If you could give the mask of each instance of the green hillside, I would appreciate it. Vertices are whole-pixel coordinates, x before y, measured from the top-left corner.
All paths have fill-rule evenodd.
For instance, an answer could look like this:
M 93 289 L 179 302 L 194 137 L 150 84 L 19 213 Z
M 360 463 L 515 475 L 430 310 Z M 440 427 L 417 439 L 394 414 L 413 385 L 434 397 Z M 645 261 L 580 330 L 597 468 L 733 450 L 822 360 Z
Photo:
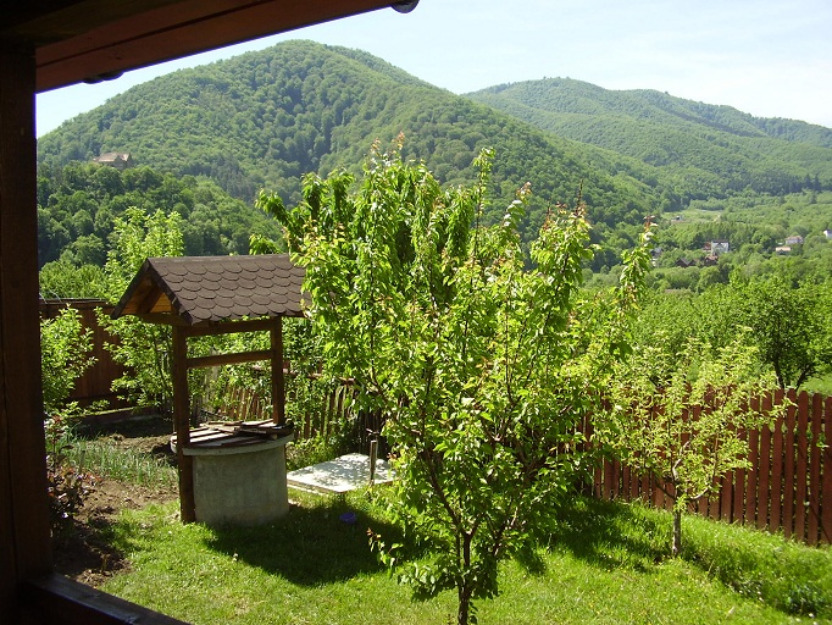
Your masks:
M 722 221 L 723 236 L 737 239 L 737 244 L 765 241 L 757 253 L 773 255 L 775 244 L 794 231 L 810 233 L 827 223 L 828 207 L 820 193 L 832 189 L 832 130 L 799 122 L 755 118 L 728 107 L 704 105 L 653 91 L 615 92 L 574 80 L 545 80 L 499 86 L 464 97 L 436 88 L 365 52 L 297 40 L 209 65 L 176 72 L 133 88 L 43 137 L 39 143 L 41 186 L 41 263 L 65 255 L 76 264 L 101 258 L 108 245 L 108 224 L 128 205 L 179 211 L 186 219 L 186 253 L 245 252 L 246 232 L 271 232 L 275 225 L 254 214 L 253 201 L 260 188 L 278 192 L 290 207 L 300 199 L 301 176 L 310 171 L 324 175 L 341 166 L 357 174 L 374 140 L 387 145 L 404 132 L 406 158 L 424 159 L 439 180 L 452 185 L 473 179 L 472 161 L 483 146 L 496 149 L 488 220 L 499 220 L 518 187 L 529 180 L 535 193 L 522 232 L 527 239 L 534 235 L 549 205 L 573 200 L 579 192 L 589 208 L 594 241 L 603 245 L 591 269 L 613 268 L 621 250 L 631 246 L 646 215 L 685 211 L 686 226 L 660 227 L 658 239 L 665 249 L 688 250 L 684 241 L 703 239 L 708 221 Z M 120 183 L 126 191 L 104 196 L 92 158 L 107 151 L 128 152 L 153 187 L 146 192 L 133 189 L 139 174 L 125 172 Z M 768 215 L 777 224 L 751 218 L 753 233 L 734 234 L 746 226 L 728 224 L 738 207 Z M 702 209 L 704 219 L 689 219 L 688 212 Z M 680 231 L 696 230 L 696 236 L 677 237 Z M 807 210 L 788 210 L 792 203 Z
M 690 199 L 721 197 L 746 189 L 762 193 L 783 194 L 808 189 L 818 191 L 832 188 L 832 130 L 798 121 L 757 118 L 727 106 L 715 106 L 678 98 L 652 90 L 611 91 L 580 81 L 568 79 L 546 79 L 492 87 L 466 96 L 473 100 L 497 108 L 550 133 L 627 155 L 661 169 L 684 204 Z
M 449 185 L 472 178 L 471 162 L 482 147 L 493 146 L 498 153 L 494 169 L 494 220 L 502 216 L 502 207 L 528 179 L 536 196 L 531 212 L 531 224 L 538 225 L 549 203 L 573 200 L 581 187 L 594 219 L 612 226 L 623 223 L 638 224 L 657 207 L 661 186 L 650 168 L 633 159 L 591 148 L 547 133 L 507 115 L 422 82 L 368 54 L 306 42 L 291 42 L 210 65 L 176 72 L 134 88 L 90 112 L 73 119 L 39 141 L 39 159 L 43 169 L 56 168 L 72 160 L 87 161 L 106 151 L 129 152 L 136 162 L 163 173 L 211 177 L 230 194 L 250 203 L 261 187 L 279 192 L 290 205 L 299 199 L 300 177 L 310 171 L 326 174 L 339 165 L 356 171 L 375 139 L 390 144 L 400 132 L 406 134 L 405 157 L 425 159 L 438 178 Z

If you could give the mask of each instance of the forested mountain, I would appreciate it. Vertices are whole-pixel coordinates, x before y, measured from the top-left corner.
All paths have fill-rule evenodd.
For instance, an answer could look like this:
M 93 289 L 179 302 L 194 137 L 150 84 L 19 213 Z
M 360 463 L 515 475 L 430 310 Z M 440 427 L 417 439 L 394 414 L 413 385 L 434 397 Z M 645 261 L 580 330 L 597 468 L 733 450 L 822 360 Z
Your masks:
M 495 147 L 497 154 L 493 175 L 495 220 L 520 186 L 530 180 L 535 196 L 530 221 L 539 225 L 548 203 L 573 200 L 581 187 L 595 221 L 609 224 L 638 224 L 657 207 L 658 183 L 650 168 L 629 157 L 621 157 L 548 134 L 507 115 L 422 82 L 368 54 L 306 42 L 291 42 L 210 65 L 176 72 L 134 88 L 90 112 L 73 119 L 39 140 L 41 171 L 45 173 L 73 160 L 88 161 L 105 151 L 129 152 L 136 162 L 163 173 L 211 177 L 231 195 L 251 203 L 260 187 L 279 192 L 290 206 L 299 199 L 300 177 L 310 171 L 326 174 L 339 165 L 356 171 L 375 139 L 389 145 L 401 132 L 406 136 L 404 153 L 407 158 L 424 158 L 439 180 L 451 184 L 472 179 L 472 161 L 482 147 Z
M 78 263 L 99 257 L 107 244 L 106 223 L 128 204 L 183 213 L 187 220 L 186 253 L 245 252 L 245 230 L 258 231 L 275 226 L 253 216 L 253 201 L 260 188 L 278 192 L 290 207 L 300 199 L 301 176 L 309 171 L 325 175 L 338 166 L 357 173 L 374 140 L 387 145 L 405 133 L 404 157 L 424 159 L 439 181 L 452 185 L 473 179 L 472 161 L 482 147 L 496 148 L 489 219 L 497 221 L 519 186 L 529 180 L 534 193 L 523 235 L 532 237 L 551 203 L 573 201 L 579 191 L 588 205 L 594 240 L 605 244 L 592 269 L 615 266 L 619 251 L 631 245 L 645 217 L 699 206 L 718 219 L 726 198 L 743 196 L 743 205 L 769 204 L 789 192 L 832 190 L 832 130 L 799 122 L 759 119 L 727 107 L 708 106 L 652 91 L 611 92 L 576 80 L 544 80 L 496 87 L 464 97 L 433 87 L 367 53 L 297 40 L 198 68 L 181 70 L 133 88 L 41 138 L 39 143 L 42 261 L 57 257 L 70 247 L 69 260 Z M 131 187 L 141 176 L 128 170 L 120 175 L 124 194 L 98 197 L 96 166 L 79 165 L 107 151 L 128 152 L 144 176 L 156 181 L 144 195 Z M 775 238 L 792 228 L 788 218 L 781 219 L 777 234 L 767 234 L 761 253 L 773 253 Z M 211 216 L 213 207 L 221 207 L 222 217 Z M 816 196 L 804 201 L 816 207 Z
M 634 157 L 670 175 L 675 192 L 684 199 L 718 197 L 748 188 L 761 193 L 782 194 L 808 189 L 818 191 L 832 188 L 832 129 L 791 120 L 757 118 L 727 106 L 715 106 L 678 98 L 653 90 L 611 91 L 577 80 L 556 78 L 496 86 L 467 95 L 471 99 L 501 110 L 551 133 Z

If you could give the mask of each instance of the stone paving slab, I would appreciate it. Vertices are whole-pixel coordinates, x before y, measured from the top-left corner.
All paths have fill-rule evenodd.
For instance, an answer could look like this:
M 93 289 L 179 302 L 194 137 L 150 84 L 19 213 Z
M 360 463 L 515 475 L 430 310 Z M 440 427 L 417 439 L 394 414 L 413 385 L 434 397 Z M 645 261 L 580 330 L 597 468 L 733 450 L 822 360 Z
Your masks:
M 370 476 L 369 455 L 355 453 L 342 456 L 333 460 L 292 471 L 287 474 L 287 482 L 289 487 L 316 492 L 341 494 L 368 485 Z M 378 459 L 376 465 L 374 484 L 382 484 L 392 482 L 392 474 L 387 461 Z

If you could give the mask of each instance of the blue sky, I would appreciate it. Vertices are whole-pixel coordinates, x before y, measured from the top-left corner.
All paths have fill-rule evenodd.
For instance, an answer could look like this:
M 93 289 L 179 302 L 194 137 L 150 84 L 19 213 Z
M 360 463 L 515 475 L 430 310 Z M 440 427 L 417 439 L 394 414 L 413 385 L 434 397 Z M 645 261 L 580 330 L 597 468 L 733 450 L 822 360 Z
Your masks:
M 432 84 L 460 94 L 497 84 L 550 77 L 569 77 L 612 89 L 656 89 L 676 96 L 713 104 L 726 104 L 757 116 L 798 119 L 832 128 L 832 0 L 686 0 L 422 0 L 412 13 L 404 15 L 385 9 L 131 72 L 110 83 L 69 87 L 37 96 L 39 136 L 137 84 L 183 67 L 207 63 L 291 39 L 310 39 L 323 43 L 363 49 Z

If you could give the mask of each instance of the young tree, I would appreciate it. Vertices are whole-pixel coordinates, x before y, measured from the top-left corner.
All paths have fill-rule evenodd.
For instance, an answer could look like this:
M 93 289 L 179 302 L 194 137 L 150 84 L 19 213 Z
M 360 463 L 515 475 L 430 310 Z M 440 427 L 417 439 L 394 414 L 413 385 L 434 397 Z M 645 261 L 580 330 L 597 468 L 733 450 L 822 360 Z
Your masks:
M 169 327 L 145 323 L 137 318 L 127 317 L 114 320 L 103 314 L 99 316 L 100 324 L 118 340 L 107 345 L 114 359 L 127 367 L 127 373 L 113 382 L 114 390 L 123 390 L 142 404 L 159 406 L 163 410 L 168 410 L 173 397 L 168 355 L 171 349 L 171 336 Z M 125 218 L 116 218 L 112 246 L 104 269 L 107 279 L 107 295 L 111 302 L 118 301 L 147 257 L 182 256 L 184 248 L 180 216 L 173 211 L 169 216 L 160 210 L 150 216 L 138 209 L 132 208 L 125 211 Z
M 475 162 L 481 173 L 476 185 L 443 190 L 423 164 L 403 163 L 398 150 L 382 154 L 376 145 L 357 193 L 347 193 L 351 178 L 344 174 L 304 179 L 304 203 L 288 212 L 276 196 L 261 196 L 260 204 L 284 223 L 296 261 L 306 267 L 311 316 L 318 327 L 327 373 L 355 378 L 360 408 L 383 411 L 387 418 L 384 431 L 395 453 L 396 493 L 392 506 L 396 519 L 432 554 L 428 564 L 405 564 L 401 579 L 412 583 L 416 597 L 429 598 L 444 590 L 457 590 L 459 624 L 475 621 L 473 600 L 496 595 L 498 562 L 528 547 L 532 537 L 563 500 L 584 466 L 581 421 L 598 407 L 600 391 L 614 362 L 626 346 L 624 317 L 640 289 L 650 256 L 643 247 L 627 258 L 621 288 L 610 294 L 590 297 L 580 289 L 583 263 L 593 255 L 588 246 L 589 228 L 581 203 L 570 211 L 561 205 L 549 213 L 528 258 L 524 258 L 517 229 L 530 188 L 524 186 L 498 226 L 480 228 L 492 155 L 485 151 Z M 375 544 L 391 564 L 397 558 L 376 535 Z
M 42 362 L 44 411 L 47 416 L 53 416 L 64 408 L 77 379 L 95 362 L 90 353 L 92 342 L 91 332 L 83 327 L 79 313 L 75 309 L 67 307 L 59 312 L 56 317 L 41 321 L 41 356 Z
M 674 502 L 673 513 L 672 554 L 678 556 L 682 547 L 681 518 L 688 505 L 711 493 L 720 477 L 735 469 L 748 467 L 746 432 L 769 424 L 773 417 L 761 410 L 759 401 L 751 401 L 775 387 L 773 376 L 761 375 L 756 349 L 744 334 L 718 350 L 708 343 L 692 337 L 680 351 L 668 349 L 660 332 L 652 345 L 643 345 L 622 365 L 611 389 L 611 409 L 596 419 L 596 434 L 600 440 L 608 444 L 619 458 L 634 469 L 654 475 L 657 484 Z
M 824 284 L 805 283 L 795 287 L 782 276 L 774 276 L 766 279 L 756 279 L 738 287 L 745 322 L 752 330 L 752 336 L 758 346 L 761 359 L 773 368 L 778 384 L 782 388 L 792 387 L 799 389 L 810 377 L 832 371 L 832 282 L 828 281 Z

